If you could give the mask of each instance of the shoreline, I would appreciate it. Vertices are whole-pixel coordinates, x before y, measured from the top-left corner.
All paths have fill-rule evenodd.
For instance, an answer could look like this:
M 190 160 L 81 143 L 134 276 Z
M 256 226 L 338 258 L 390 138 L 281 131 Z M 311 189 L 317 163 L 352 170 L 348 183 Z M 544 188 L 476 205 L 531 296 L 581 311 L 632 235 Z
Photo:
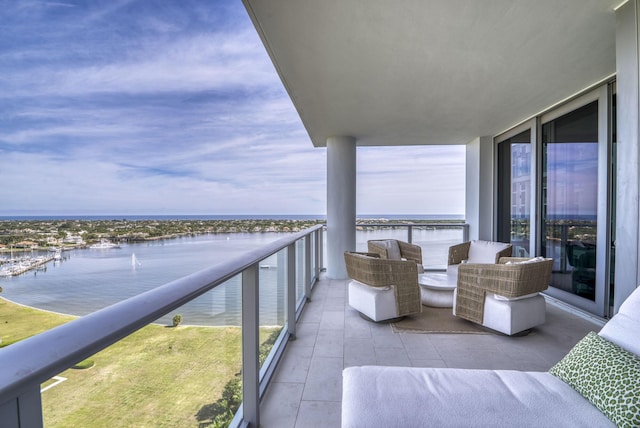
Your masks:
M 36 307 L 20 303 L 7 298 L 0 295 L 0 299 L 8 303 L 21 307 L 29 309 L 66 317 L 77 319 L 87 315 L 77 315 L 64 313 Z M 178 327 L 188 327 L 207 328 L 222 329 L 231 328 L 236 329 L 241 328 L 241 326 L 233 325 L 218 325 L 214 326 L 210 325 L 190 324 L 182 322 Z M 153 322 L 146 325 L 151 325 L 174 328 L 172 325 Z M 274 329 L 272 328 L 284 327 L 279 325 L 261 325 L 260 328 Z M 168 316 L 168 314 L 163 316 Z
M 264 219 L 166 220 L 143 219 L 139 220 L 52 220 L 40 219 L 38 220 L 0 220 L 0 253 L 21 252 L 50 250 L 54 248 L 63 250 L 80 249 L 85 248 L 104 239 L 117 243 L 130 243 L 177 239 L 184 237 L 211 234 L 257 233 L 295 233 L 319 224 L 327 224 L 325 219 Z M 356 223 L 357 228 L 400 227 L 406 223 L 416 226 L 425 225 L 450 224 L 454 227 L 464 224 L 464 220 L 452 219 L 413 219 L 409 218 L 393 220 L 383 218 L 367 219 L 357 218 Z

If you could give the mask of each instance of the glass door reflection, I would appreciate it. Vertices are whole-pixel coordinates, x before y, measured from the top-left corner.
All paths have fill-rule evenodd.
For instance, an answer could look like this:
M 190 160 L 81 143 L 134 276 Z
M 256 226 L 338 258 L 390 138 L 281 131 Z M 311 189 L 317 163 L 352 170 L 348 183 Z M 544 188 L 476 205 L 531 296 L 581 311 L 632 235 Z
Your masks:
M 542 254 L 555 260 L 551 282 L 552 286 L 595 302 L 598 186 L 598 102 L 596 101 L 542 125 L 542 167 Z
M 513 255 L 519 257 L 530 257 L 531 173 L 531 130 L 529 129 L 498 144 L 498 230 L 497 237 L 499 242 L 510 242 L 513 246 Z

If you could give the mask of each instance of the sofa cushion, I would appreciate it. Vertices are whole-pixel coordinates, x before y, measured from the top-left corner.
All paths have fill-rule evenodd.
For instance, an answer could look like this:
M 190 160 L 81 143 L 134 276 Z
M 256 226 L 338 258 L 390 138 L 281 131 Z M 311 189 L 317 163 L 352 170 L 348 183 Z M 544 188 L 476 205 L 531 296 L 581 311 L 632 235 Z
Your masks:
M 618 313 L 601 329 L 599 335 L 623 348 L 624 349 L 637 355 L 640 355 L 640 340 L 637 339 L 640 337 L 640 288 L 637 288 L 624 302 L 619 309 Z
M 513 265 L 523 264 L 527 264 L 540 262 L 545 260 L 545 258 L 540 256 L 532 258 L 526 260 L 518 261 L 508 261 L 504 264 L 509 265 L 515 264 Z
M 620 427 L 640 427 L 640 357 L 627 351 L 598 335 L 594 331 L 585 336 L 562 360 L 550 369 L 550 373 L 560 378 L 593 404 L 612 421 Z
M 496 263 L 496 254 L 501 251 L 510 246 L 511 244 L 489 241 L 471 241 L 468 254 L 468 263 Z
M 440 368 L 363 366 L 346 368 L 343 372 L 342 428 L 379 427 L 530 427 L 543 428 L 570 427 L 615 427 L 613 423 L 587 400 L 558 378 L 546 372 L 523 372 L 507 370 L 475 370 Z

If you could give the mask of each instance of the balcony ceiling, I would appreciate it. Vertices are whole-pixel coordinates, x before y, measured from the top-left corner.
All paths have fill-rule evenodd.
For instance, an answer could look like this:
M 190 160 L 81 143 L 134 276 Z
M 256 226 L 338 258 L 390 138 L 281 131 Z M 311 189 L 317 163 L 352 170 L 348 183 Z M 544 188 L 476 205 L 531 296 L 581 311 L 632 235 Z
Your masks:
M 464 144 L 479 136 L 492 136 L 615 73 L 615 8 L 622 0 L 405 0 L 399 2 L 384 0 L 242 0 L 315 146 L 325 146 L 327 137 L 343 135 L 355 136 L 359 145 Z

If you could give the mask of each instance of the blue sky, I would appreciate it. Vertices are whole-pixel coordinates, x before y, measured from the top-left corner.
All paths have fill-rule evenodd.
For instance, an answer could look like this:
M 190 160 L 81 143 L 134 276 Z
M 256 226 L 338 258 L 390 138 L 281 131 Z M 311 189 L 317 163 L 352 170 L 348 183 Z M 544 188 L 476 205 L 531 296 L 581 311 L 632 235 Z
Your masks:
M 240 1 L 0 1 L 0 202 L 0 215 L 129 214 L 326 214 L 326 150 L 312 145 Z M 462 214 L 464 210 L 464 146 L 358 148 L 358 214 Z

